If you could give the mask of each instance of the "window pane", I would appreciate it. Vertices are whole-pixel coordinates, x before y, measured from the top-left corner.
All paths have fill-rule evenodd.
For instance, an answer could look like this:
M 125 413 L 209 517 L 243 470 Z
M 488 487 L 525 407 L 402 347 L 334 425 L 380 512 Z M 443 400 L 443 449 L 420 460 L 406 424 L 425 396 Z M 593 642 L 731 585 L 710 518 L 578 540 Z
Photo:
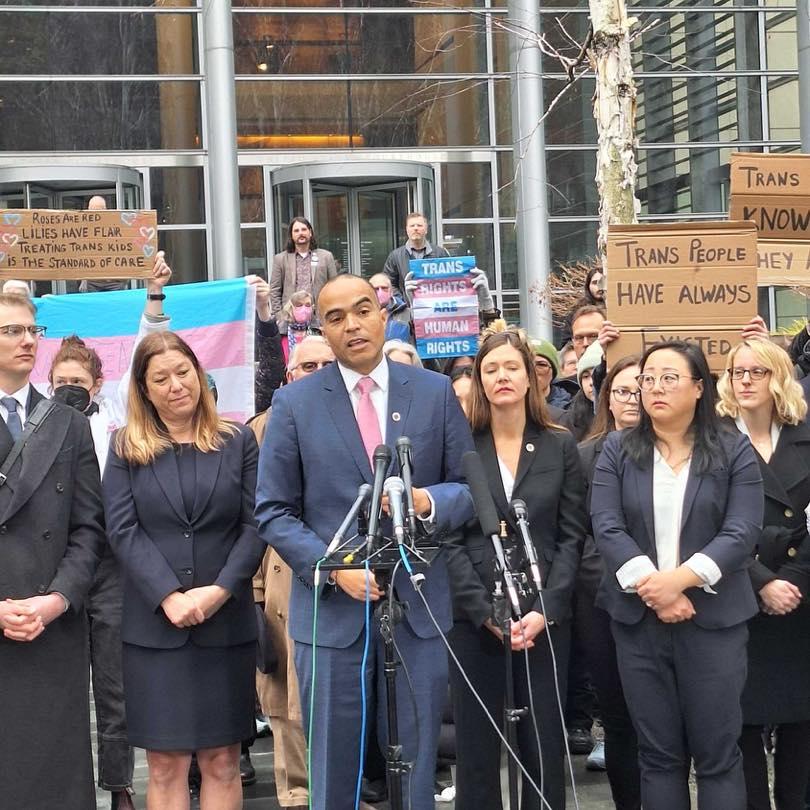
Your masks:
M 233 18 L 236 74 L 413 74 L 483 72 L 486 64 L 485 19 L 471 15 L 343 14 L 264 15 L 234 13 Z
M 799 107 L 799 86 L 797 77 L 768 78 L 768 93 L 770 128 L 770 137 L 775 140 L 798 140 L 800 136 Z
M 590 78 L 584 78 L 567 87 L 563 81 L 545 80 L 543 84 L 544 106 L 546 111 L 559 93 L 565 89 L 564 95 L 560 97 L 551 114 L 546 117 L 545 124 L 546 143 L 550 145 L 567 144 L 597 143 L 596 127 L 593 115 L 592 102 L 595 87 L 594 80 Z
M 485 85 L 463 81 L 293 81 L 284 82 L 237 81 L 237 120 L 239 145 L 243 148 L 298 148 L 452 146 L 478 145 L 487 143 L 487 106 Z
M 193 14 L 137 14 L 62 12 L 0 12 L 0 30 L 5 32 L 0 50 L 0 74 L 176 74 L 197 73 L 196 34 L 197 15 Z
M 203 167 L 151 169 L 151 207 L 157 211 L 159 224 L 195 224 L 205 222 L 204 189 Z
M 202 228 L 194 230 L 159 230 L 158 235 L 159 249 L 166 251 L 166 258 L 173 271 L 172 284 L 196 282 L 207 280 L 207 266 L 206 233 Z
M 598 223 L 594 221 L 585 221 L 583 222 L 549 222 L 549 229 L 551 267 L 555 268 L 559 264 L 580 261 L 597 253 L 597 237 Z
M 266 237 L 264 228 L 241 228 L 243 275 L 256 274 L 268 279 L 267 268 L 267 260 Z
M 501 253 L 501 290 L 517 290 L 519 286 L 518 281 L 517 252 L 517 236 L 515 223 L 502 223 L 500 227 Z
M 795 13 L 781 12 L 766 15 L 766 39 L 767 67 L 772 70 L 796 70 L 798 53 L 797 42 L 797 21 Z
M 492 214 L 491 193 L 490 165 L 485 163 L 442 163 L 442 202 L 443 218 L 486 217 Z
M 423 3 L 416 0 L 351 0 L 347 2 L 338 4 L 358 9 L 369 8 L 393 8 L 419 6 L 427 5 L 438 8 L 455 8 L 460 4 L 455 0 L 429 0 L 429 3 Z M 334 0 L 233 0 L 233 7 L 296 8 L 334 8 L 337 4 Z M 465 0 L 463 4 L 466 7 L 476 8 L 485 6 L 485 0 Z
M 193 0 L 87 0 L 83 0 L 80 5 L 102 7 L 158 7 L 185 8 L 197 6 Z M 17 6 L 21 5 L 32 6 L 74 6 L 80 4 L 73 0 L 23 0 L 0 0 L 0 10 L 4 6 Z
M 264 221 L 264 202 L 262 169 L 258 167 L 244 167 L 239 169 L 240 195 L 240 214 L 241 222 L 259 222 Z
M 100 82 L 0 82 L 3 124 L 0 128 L 0 151 L 42 151 L 161 149 L 200 148 L 199 82 Z
M 597 215 L 599 202 L 595 179 L 596 165 L 596 152 L 589 150 L 571 150 L 559 151 L 546 151 L 548 198 L 549 213 L 554 216 Z
M 495 288 L 495 272 L 493 240 L 493 229 L 491 224 L 462 224 L 444 223 L 444 231 L 441 243 L 452 256 L 474 255 L 479 268 L 486 271 L 490 286 Z
M 515 211 L 514 159 L 512 152 L 499 152 L 497 156 L 498 176 L 499 211 L 500 217 L 515 217 Z

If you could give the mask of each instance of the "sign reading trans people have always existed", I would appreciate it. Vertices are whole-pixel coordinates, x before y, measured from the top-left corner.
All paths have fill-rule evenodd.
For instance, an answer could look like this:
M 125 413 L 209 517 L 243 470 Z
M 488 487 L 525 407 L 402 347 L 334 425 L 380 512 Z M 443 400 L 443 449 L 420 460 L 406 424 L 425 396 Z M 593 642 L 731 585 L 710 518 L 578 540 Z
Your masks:
M 420 282 L 413 295 L 412 312 L 418 353 L 421 358 L 427 359 L 474 355 L 478 349 L 479 321 L 477 293 L 472 283 L 471 271 L 477 264 L 474 256 L 464 256 L 409 261 L 409 269 Z
M 71 279 L 132 279 L 151 275 L 157 248 L 156 211 L 104 211 L 74 210 L 18 209 L 0 211 L 0 278 L 14 278 L 36 280 Z

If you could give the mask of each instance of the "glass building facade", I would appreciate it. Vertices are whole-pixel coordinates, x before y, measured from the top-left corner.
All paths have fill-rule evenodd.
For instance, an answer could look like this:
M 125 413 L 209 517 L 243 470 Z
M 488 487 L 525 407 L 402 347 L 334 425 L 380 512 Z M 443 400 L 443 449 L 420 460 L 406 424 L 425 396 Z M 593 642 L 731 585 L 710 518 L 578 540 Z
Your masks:
M 434 234 L 453 253 L 473 253 L 488 272 L 499 306 L 516 318 L 519 300 L 517 257 L 513 107 L 515 87 L 509 61 L 523 34 L 513 29 L 506 0 L 471 0 L 466 5 L 442 0 L 232 0 L 242 272 L 265 272 L 272 254 L 282 249 L 289 217 L 304 213 L 314 221 L 317 237 L 349 271 L 367 274 L 380 270 L 386 253 L 404 238 L 403 215 L 416 207 L 428 213 Z M 145 5 L 112 0 L 0 0 L 0 207 L 80 207 L 93 192 L 107 194 L 111 204 L 138 204 L 157 209 L 161 240 L 181 282 L 217 277 L 212 251 L 211 176 L 207 150 L 218 101 L 206 94 L 205 7 L 223 0 L 164 0 Z M 785 0 L 631 0 L 628 4 L 642 31 L 633 45 L 638 92 L 639 195 L 643 219 L 723 218 L 727 209 L 729 152 L 799 150 L 796 8 Z M 593 79 L 585 75 L 560 96 L 568 78 L 557 60 L 544 55 L 542 81 L 545 104 L 557 99 L 544 124 L 549 222 L 550 266 L 594 254 L 596 240 L 595 127 L 592 115 Z M 575 57 L 590 25 L 586 0 L 541 2 L 541 28 L 548 42 L 568 57 Z M 761 293 L 780 323 L 804 315 L 805 302 L 777 289 Z M 136 170 L 136 182 L 108 181 L 95 169 L 106 166 Z

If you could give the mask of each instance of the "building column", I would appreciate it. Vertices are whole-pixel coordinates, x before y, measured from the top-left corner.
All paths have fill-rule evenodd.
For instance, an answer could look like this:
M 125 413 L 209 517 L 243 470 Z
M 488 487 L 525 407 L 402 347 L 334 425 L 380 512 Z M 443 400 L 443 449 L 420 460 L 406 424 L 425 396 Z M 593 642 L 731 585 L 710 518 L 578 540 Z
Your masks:
M 532 291 L 540 291 L 545 286 L 550 270 L 550 262 L 544 125 L 538 125 L 544 111 L 541 53 L 534 38 L 511 35 L 510 68 L 512 72 L 512 112 L 516 174 L 516 206 L 517 254 L 521 325 L 534 337 L 552 339 L 551 313 L 547 307 L 541 307 Z M 540 33 L 539 0 L 508 0 L 509 23 L 516 29 Z
M 237 158 L 234 54 L 231 0 L 206 0 L 202 7 L 206 108 L 206 125 L 209 178 L 210 222 L 213 249 L 210 263 L 213 279 L 232 278 L 242 276 L 238 163 Z
M 810 154 L 810 0 L 797 0 L 797 28 L 798 50 L 800 126 L 802 151 Z

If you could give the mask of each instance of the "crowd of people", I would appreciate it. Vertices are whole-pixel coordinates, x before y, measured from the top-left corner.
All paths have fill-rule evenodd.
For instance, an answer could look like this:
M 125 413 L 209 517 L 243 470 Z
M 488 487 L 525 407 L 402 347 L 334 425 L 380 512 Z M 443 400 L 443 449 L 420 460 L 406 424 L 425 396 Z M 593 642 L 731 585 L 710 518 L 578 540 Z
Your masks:
M 272 727 L 276 794 L 281 807 L 350 810 L 385 797 L 378 784 L 382 756 L 399 761 L 405 808 L 434 808 L 439 750 L 448 714 L 454 722 L 455 808 L 502 808 L 500 725 L 513 699 L 522 810 L 565 810 L 567 755 L 589 753 L 589 766 L 606 771 L 616 810 L 688 810 L 692 769 L 703 810 L 807 810 L 810 766 L 810 543 L 810 428 L 806 425 L 810 334 L 803 329 L 787 349 L 772 342 L 761 318 L 747 323 L 718 376 L 694 344 L 667 340 L 606 366 L 606 347 L 620 335 L 606 314 L 601 269 L 594 268 L 564 327 L 560 347 L 500 320 L 484 270 L 473 270 L 482 331 L 476 356 L 423 361 L 413 346 L 411 259 L 447 255 L 428 241 L 427 219 L 416 212 L 406 219 L 407 240 L 369 280 L 341 273 L 331 253 L 318 247 L 311 223 L 297 216 L 267 281 L 254 275 L 257 415 L 244 426 L 218 416 L 215 385 L 189 344 L 171 330 L 171 268 L 158 253 L 130 366 L 113 397 L 100 397 L 104 373 L 98 354 L 76 335 L 64 340 L 51 365 L 48 398 L 29 383 L 44 329 L 24 286 L 11 281 L 0 295 L 0 666 L 4 683 L 0 695 L 0 804 L 22 810 L 95 808 L 88 685 L 91 674 L 98 726 L 98 785 L 111 793 L 113 810 L 133 808 L 133 746 L 147 750 L 149 810 L 189 808 L 189 776 L 196 774 L 202 810 L 241 808 L 258 705 Z M 440 550 L 421 574 L 400 565 L 386 576 L 371 564 L 320 571 L 326 548 L 363 485 L 372 485 L 381 444 L 393 448 L 407 436 L 413 460 L 412 502 L 416 536 Z M 396 751 L 390 750 L 385 661 L 387 630 L 369 619 L 372 607 L 395 596 L 402 608 L 392 630 L 399 662 Z M 466 454 L 476 451 L 498 520 L 503 559 L 465 481 Z M 504 564 L 522 584 L 511 619 L 498 613 Z M 534 563 L 543 586 L 532 589 Z

